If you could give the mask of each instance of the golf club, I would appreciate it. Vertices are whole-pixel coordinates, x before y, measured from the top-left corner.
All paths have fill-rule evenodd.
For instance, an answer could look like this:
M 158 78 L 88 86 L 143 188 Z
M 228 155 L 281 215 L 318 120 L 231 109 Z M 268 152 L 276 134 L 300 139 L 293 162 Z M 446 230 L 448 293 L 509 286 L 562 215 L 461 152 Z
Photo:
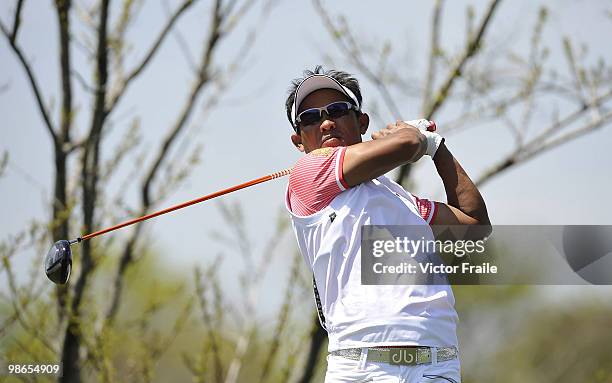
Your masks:
M 186 207 L 226 194 L 261 183 L 288 175 L 292 170 L 286 169 L 232 187 L 215 192 L 193 200 L 189 201 L 140 217 L 82 236 L 72 240 L 60 240 L 54 243 L 45 256 L 44 266 L 47 277 L 53 282 L 57 284 L 66 284 L 70 276 L 72 265 L 72 260 L 71 245 L 82 242 L 118 229 L 140 222 Z

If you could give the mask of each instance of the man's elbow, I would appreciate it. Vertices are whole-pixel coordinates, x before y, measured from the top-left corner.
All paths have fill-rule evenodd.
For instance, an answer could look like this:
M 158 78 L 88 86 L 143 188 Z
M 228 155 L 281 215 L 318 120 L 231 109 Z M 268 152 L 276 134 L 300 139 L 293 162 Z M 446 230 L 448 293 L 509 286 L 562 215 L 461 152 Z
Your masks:
M 476 240 L 483 239 L 489 236 L 492 232 L 492 226 L 486 210 L 483 212 L 475 212 L 469 213 L 465 212 L 460 216 L 458 216 L 460 224 L 463 225 L 468 226 L 467 235 L 467 239 Z
M 483 239 L 489 237 L 493 231 L 491 221 L 486 213 L 479 217 L 475 218 L 472 224 L 476 229 L 475 236 L 479 239 Z

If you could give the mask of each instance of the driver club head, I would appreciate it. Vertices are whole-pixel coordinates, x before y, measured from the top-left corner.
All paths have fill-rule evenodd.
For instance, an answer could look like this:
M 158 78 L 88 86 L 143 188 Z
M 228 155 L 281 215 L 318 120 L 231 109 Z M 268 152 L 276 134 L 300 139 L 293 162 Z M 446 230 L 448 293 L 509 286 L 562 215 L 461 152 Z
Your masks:
M 72 264 L 72 255 L 70 247 L 71 243 L 66 240 L 61 240 L 54 243 L 46 255 L 44 264 L 46 276 L 53 282 L 57 284 L 66 284 L 70 276 Z

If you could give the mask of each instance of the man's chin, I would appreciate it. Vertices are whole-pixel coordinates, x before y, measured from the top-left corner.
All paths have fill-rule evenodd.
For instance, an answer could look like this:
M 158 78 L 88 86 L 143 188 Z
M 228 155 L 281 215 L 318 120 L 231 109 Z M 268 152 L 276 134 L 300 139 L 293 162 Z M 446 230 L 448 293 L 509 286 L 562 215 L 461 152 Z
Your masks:
M 326 140 L 322 143 L 321 147 L 336 147 L 341 146 L 343 145 L 343 141 L 341 139 L 337 138 L 334 137 Z

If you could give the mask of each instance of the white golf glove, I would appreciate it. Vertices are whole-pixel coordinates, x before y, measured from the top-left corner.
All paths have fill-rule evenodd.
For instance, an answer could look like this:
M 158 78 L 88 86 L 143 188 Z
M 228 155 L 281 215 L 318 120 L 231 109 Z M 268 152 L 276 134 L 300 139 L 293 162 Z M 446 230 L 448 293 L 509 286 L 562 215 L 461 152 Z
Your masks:
M 423 119 L 417 119 L 419 120 L 403 121 L 406 123 L 419 129 L 426 136 L 427 140 L 427 149 L 425 154 L 433 158 L 437 150 L 440 145 L 444 140 L 442 136 L 435 132 L 437 127 L 434 121 Z

